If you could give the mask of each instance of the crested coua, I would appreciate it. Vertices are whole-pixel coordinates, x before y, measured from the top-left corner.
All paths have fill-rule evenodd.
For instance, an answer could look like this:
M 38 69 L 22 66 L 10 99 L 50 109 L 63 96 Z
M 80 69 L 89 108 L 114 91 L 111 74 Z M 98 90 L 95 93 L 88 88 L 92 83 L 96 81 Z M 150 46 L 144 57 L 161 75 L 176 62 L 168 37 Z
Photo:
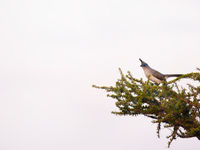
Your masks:
M 150 80 L 156 83 L 156 84 L 160 84 L 162 81 L 166 81 L 167 78 L 172 77 L 178 77 L 182 75 L 183 74 L 163 74 L 153 69 L 145 62 L 140 59 L 139 60 L 141 61 L 141 65 L 140 65 L 142 68 L 144 72 L 146 77 Z

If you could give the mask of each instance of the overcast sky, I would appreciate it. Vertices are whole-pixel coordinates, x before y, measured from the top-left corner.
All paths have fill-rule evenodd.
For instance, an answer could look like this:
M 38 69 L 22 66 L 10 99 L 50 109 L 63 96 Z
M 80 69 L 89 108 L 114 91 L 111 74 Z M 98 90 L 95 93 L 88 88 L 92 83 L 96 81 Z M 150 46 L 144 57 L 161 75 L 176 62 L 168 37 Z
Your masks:
M 136 78 L 145 78 L 138 58 L 144 59 L 149 65 L 163 73 L 186 73 L 194 71 L 199 66 L 200 46 L 200 1 L 195 0 L 114 0 L 18 0 L 0 0 L 0 7 L 0 130 L 0 150 L 7 150 L 130 150 L 144 150 L 148 149 L 161 150 L 167 149 L 167 130 L 162 131 L 160 140 L 156 135 L 156 125 L 151 123 L 151 120 L 144 117 L 116 116 L 109 112 L 116 110 L 115 101 L 106 97 L 106 92 L 92 88 L 92 84 L 103 85 L 113 85 L 119 76 L 118 68 L 120 67 L 125 72 L 129 69 Z M 178 139 L 172 143 L 170 150 L 188 150 L 191 146 L 194 150 L 199 149 L 200 143 L 196 138 L 191 139 Z

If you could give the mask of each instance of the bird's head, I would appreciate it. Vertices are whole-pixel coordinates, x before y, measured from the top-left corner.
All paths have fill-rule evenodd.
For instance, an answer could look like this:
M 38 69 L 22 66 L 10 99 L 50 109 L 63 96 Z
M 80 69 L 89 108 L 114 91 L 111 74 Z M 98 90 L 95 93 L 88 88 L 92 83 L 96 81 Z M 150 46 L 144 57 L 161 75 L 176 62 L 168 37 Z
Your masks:
M 149 65 L 147 63 L 143 61 L 139 58 L 140 62 L 141 60 L 141 65 L 139 66 L 143 67 L 147 67 Z

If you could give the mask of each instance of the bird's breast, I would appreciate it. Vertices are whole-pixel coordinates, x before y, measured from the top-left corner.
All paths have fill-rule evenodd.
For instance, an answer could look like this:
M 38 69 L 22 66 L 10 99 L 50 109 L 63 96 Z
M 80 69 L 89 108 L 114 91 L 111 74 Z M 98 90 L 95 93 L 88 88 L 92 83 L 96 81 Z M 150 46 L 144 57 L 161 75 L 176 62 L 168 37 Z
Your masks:
M 150 80 L 156 83 L 160 84 L 162 81 L 159 79 L 153 76 L 152 73 L 147 69 L 145 68 L 143 69 L 146 77 Z

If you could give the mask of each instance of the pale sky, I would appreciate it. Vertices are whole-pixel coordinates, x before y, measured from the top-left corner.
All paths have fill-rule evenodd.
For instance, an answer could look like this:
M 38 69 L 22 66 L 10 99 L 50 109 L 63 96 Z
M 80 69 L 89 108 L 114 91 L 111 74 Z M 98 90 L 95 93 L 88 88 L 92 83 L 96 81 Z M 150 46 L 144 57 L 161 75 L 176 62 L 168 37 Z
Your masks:
M 199 60 L 200 52 L 200 0 L 195 0 L 100 0 L 0 0 L 0 112 L 0 150 L 7 150 L 130 150 L 144 150 L 148 149 L 157 150 L 167 150 L 167 142 L 166 138 L 168 130 L 161 131 L 161 139 L 156 138 L 156 125 L 151 123 L 151 119 L 143 117 L 117 116 L 110 113 L 116 109 L 115 101 L 106 97 L 106 92 L 92 88 L 92 84 L 112 86 L 119 76 L 118 68 L 120 67 L 125 72 L 129 69 L 136 78 L 145 78 L 138 59 L 142 58 L 151 66 L 163 73 L 186 73 L 194 71 L 200 66 Z M 193 150 L 199 149 L 200 143 L 195 137 L 191 139 L 179 139 L 173 142 L 169 150 L 188 150 L 192 145 Z

